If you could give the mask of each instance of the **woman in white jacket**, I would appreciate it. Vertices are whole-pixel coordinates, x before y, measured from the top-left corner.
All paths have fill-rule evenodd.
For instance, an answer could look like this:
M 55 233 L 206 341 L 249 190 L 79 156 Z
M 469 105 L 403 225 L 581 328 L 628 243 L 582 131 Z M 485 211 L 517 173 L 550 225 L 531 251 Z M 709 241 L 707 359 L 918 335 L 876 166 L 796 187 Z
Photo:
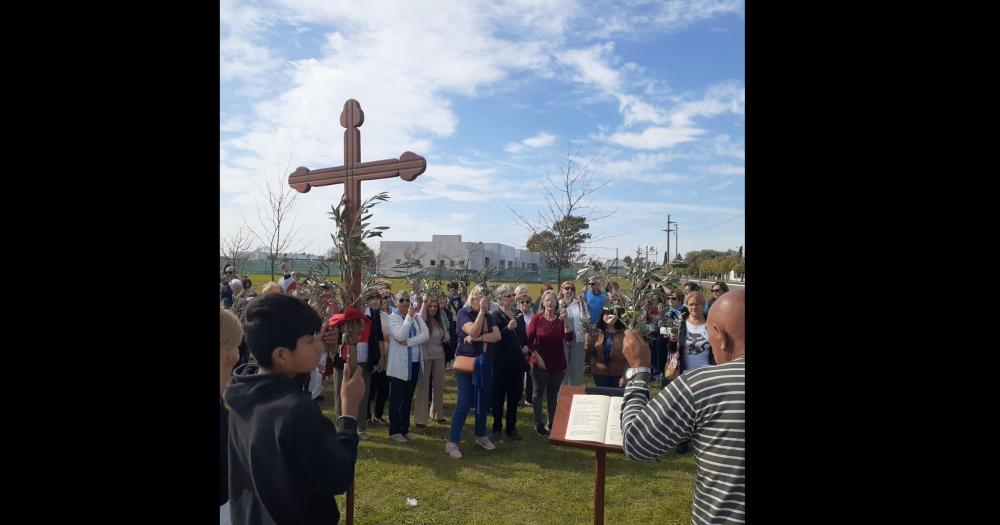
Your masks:
M 397 306 L 389 317 L 390 344 L 388 350 L 387 374 L 390 382 L 389 421 L 389 439 L 402 444 L 415 438 L 409 432 L 410 414 L 416 384 L 423 371 L 421 350 L 420 346 L 429 340 L 429 331 L 419 312 L 414 312 L 410 303 L 410 293 L 401 290 L 396 296 Z

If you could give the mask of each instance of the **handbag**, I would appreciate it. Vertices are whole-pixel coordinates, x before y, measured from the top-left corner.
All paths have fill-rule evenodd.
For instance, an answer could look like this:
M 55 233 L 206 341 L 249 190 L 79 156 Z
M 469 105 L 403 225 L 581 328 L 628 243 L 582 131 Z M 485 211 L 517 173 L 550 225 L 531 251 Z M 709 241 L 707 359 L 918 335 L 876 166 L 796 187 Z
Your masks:
M 667 379 L 672 380 L 678 376 L 679 366 L 678 362 L 680 351 L 671 354 L 670 359 L 666 367 L 665 374 L 664 374 Z
M 461 373 L 470 374 L 474 373 L 476 357 L 473 357 L 456 355 L 453 366 L 453 369 Z M 483 354 L 487 354 L 487 343 L 483 340 Z
M 475 367 L 475 357 L 457 355 L 454 360 L 453 369 L 458 372 L 466 374 L 472 374 Z

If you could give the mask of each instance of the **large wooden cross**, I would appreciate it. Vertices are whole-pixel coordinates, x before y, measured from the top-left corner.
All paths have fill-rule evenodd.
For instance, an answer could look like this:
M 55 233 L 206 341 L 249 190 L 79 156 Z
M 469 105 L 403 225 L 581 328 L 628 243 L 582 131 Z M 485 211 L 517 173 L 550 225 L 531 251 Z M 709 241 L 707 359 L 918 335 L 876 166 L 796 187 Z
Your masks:
M 336 167 L 311 170 L 299 166 L 289 177 L 289 186 L 301 193 L 309 192 L 310 188 L 344 183 L 347 200 L 347 223 L 352 224 L 357 216 L 360 205 L 361 181 L 389 178 L 398 176 L 407 181 L 414 181 L 426 168 L 426 159 L 409 151 L 404 152 L 398 159 L 388 159 L 361 163 L 361 145 L 359 128 L 364 122 L 364 114 L 357 100 L 350 99 L 345 102 L 340 118 L 341 125 L 346 129 L 344 133 L 344 165 Z M 352 292 L 356 295 L 360 295 L 361 276 L 361 267 L 357 266 L 353 278 Z

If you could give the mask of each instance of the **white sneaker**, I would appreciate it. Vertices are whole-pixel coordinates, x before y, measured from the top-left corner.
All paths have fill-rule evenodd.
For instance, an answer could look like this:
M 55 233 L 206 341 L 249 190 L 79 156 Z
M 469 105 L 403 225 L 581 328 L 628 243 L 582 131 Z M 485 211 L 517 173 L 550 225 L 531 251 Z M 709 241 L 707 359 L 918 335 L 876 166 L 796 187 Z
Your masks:
M 410 441 L 415 440 L 415 435 L 411 433 L 407 432 L 409 433 L 403 434 L 403 437 Z
M 445 450 L 452 459 L 461 459 L 462 455 L 457 444 L 448 442 L 446 444 Z
M 483 448 L 487 450 L 494 450 L 496 447 L 486 435 L 482 437 L 476 437 L 475 442 Z
M 393 434 L 388 438 L 392 441 L 399 443 L 405 443 L 409 441 L 401 434 Z
M 358 435 L 359 440 L 367 440 L 369 439 L 369 435 L 365 432 L 359 432 Z

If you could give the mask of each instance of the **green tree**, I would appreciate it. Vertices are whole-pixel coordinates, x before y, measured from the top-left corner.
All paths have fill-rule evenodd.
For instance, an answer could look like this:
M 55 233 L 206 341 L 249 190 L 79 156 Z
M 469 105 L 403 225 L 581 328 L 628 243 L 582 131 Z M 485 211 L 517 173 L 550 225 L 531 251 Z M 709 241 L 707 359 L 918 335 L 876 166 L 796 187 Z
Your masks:
M 546 265 L 557 268 L 557 282 L 561 282 L 561 272 L 563 268 L 578 263 L 581 256 L 580 251 L 584 243 L 592 237 L 584 231 L 590 228 L 584 217 L 568 216 L 563 219 L 555 222 L 551 230 L 545 230 L 535 233 L 528 239 L 526 246 L 529 250 L 541 253 L 545 260 Z
M 588 241 L 594 242 L 602 239 L 592 239 L 590 233 L 585 232 L 590 224 L 608 217 L 611 213 L 601 215 L 591 204 L 598 193 L 608 182 L 600 182 L 593 174 L 588 173 L 589 161 L 581 166 L 578 161 L 579 150 L 573 154 L 571 143 L 565 166 L 557 176 L 548 176 L 541 192 L 545 203 L 538 213 L 537 219 L 532 220 L 512 208 L 509 208 L 532 233 L 526 245 L 530 250 L 541 252 L 549 265 L 555 264 L 557 271 L 557 280 L 561 282 L 561 271 L 565 265 L 575 265 L 580 262 L 582 245 Z

